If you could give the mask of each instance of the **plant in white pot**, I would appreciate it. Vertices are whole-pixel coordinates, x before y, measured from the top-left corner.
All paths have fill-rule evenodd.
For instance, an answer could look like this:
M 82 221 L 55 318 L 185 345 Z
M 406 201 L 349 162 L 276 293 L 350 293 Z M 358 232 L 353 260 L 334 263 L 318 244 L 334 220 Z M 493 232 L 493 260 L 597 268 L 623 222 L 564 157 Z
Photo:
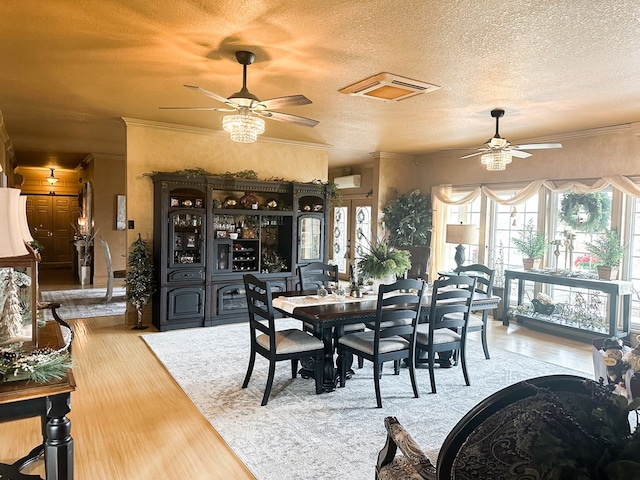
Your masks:
M 378 283 L 392 283 L 399 276 L 403 276 L 411 267 L 410 252 L 406 250 L 400 250 L 391 246 L 385 241 L 377 240 L 376 242 L 369 245 L 369 252 L 363 256 L 358 261 L 358 270 L 360 279 L 367 279 L 378 280 Z
M 611 280 L 617 278 L 618 270 L 619 265 L 624 255 L 626 248 L 621 245 L 617 229 L 607 229 L 596 237 L 594 241 L 586 244 L 586 250 L 597 259 L 597 263 L 598 275 L 600 279 Z
M 525 270 L 530 270 L 534 267 L 534 263 L 542 258 L 547 248 L 547 240 L 546 236 L 543 232 L 536 230 L 533 224 L 533 220 L 530 219 L 518 236 L 511 239 L 513 244 L 521 253 L 523 257 L 523 266 Z

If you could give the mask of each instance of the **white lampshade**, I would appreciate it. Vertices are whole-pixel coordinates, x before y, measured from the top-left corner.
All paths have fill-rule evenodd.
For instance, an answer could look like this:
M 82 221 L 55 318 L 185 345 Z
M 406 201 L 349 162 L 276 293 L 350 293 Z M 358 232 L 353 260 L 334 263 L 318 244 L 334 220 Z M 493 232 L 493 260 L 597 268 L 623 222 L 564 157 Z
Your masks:
M 467 245 L 465 244 L 473 244 L 476 239 L 476 232 L 477 228 L 475 225 L 453 224 L 446 224 L 446 243 Z
M 28 223 L 26 205 L 27 201 L 27 197 L 23 195 L 19 196 L 19 202 L 18 217 L 20 221 L 21 236 L 25 242 L 29 243 L 33 241 L 33 238 L 30 232 Z
M 18 213 L 20 210 L 20 190 L 11 188 L 0 188 L 0 258 L 14 257 L 28 255 L 29 253 L 25 245 L 25 241 L 22 236 L 22 232 L 20 216 Z

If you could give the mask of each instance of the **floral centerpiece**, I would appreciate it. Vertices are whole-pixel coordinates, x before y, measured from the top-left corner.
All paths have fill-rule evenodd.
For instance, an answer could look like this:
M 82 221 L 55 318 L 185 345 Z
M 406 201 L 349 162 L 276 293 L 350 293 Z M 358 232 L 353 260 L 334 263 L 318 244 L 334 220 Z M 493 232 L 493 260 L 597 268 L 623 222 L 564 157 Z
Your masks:
M 30 380 L 39 383 L 45 383 L 57 379 L 62 379 L 73 365 L 70 355 L 66 349 L 58 350 L 53 350 L 49 348 L 40 348 L 33 350 L 24 350 L 22 342 L 9 344 L 8 346 L 0 347 L 0 380 L 5 381 Z

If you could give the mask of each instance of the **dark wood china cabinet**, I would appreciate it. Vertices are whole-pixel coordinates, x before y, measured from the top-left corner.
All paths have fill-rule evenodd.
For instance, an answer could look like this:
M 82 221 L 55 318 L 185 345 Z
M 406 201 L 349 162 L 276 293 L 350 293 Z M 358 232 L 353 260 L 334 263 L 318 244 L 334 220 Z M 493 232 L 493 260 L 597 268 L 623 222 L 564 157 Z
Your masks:
M 247 272 L 269 280 L 276 291 L 296 289 L 296 267 L 315 261 L 327 261 L 328 243 L 326 228 L 328 222 L 329 198 L 324 184 L 259 181 L 208 176 L 188 177 L 174 174 L 158 173 L 152 176 L 154 184 L 154 263 L 157 283 L 153 304 L 153 323 L 160 330 L 166 330 L 244 321 L 247 316 L 242 276 Z

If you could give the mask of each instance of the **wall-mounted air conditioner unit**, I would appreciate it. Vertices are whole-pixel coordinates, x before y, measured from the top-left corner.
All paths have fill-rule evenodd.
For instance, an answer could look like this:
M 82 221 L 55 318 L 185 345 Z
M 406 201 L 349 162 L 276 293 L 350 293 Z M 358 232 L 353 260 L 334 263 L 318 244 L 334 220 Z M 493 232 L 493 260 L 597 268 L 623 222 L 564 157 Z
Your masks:
M 361 184 L 361 175 L 357 174 L 358 175 L 352 175 L 334 178 L 333 181 L 338 189 L 359 188 Z

